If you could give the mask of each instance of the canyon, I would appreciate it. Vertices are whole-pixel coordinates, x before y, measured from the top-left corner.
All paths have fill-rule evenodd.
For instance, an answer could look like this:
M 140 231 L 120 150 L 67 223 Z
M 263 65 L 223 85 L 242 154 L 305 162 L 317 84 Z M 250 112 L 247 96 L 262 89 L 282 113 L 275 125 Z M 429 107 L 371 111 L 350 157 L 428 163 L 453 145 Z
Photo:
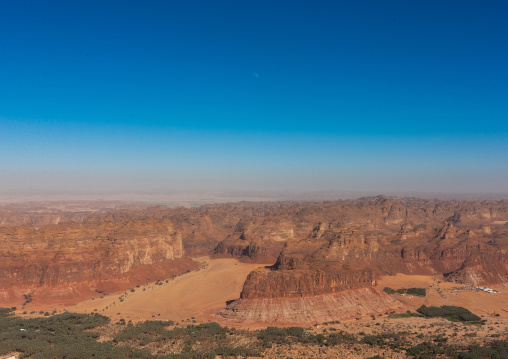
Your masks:
M 398 274 L 413 275 L 442 276 L 443 280 L 470 285 L 487 285 L 508 282 L 508 201 L 450 201 L 379 196 L 350 200 L 319 202 L 247 202 L 206 205 L 192 208 L 157 206 L 111 202 L 0 204 L 0 304 L 30 307 L 36 303 L 58 303 L 68 305 L 153 282 L 160 281 L 200 268 L 202 264 L 192 258 L 209 255 L 212 259 L 231 258 L 247 264 L 263 264 L 247 275 L 238 298 L 232 298 L 217 314 L 219 318 L 232 322 L 275 323 L 285 324 L 294 322 L 296 318 L 305 323 L 324 321 L 328 318 L 348 318 L 404 308 L 404 304 L 382 291 L 377 283 L 384 277 Z

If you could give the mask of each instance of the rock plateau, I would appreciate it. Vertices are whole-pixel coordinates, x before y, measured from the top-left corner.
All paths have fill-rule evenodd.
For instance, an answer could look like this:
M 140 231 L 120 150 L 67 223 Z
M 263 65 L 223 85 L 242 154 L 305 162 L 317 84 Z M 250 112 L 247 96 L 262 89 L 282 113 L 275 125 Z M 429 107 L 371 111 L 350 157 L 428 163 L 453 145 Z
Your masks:
M 381 276 L 398 274 L 443 275 L 446 280 L 473 285 L 508 282 L 508 201 L 446 201 L 378 196 L 353 200 L 322 202 L 273 202 L 206 205 L 193 208 L 171 208 L 162 206 L 107 208 L 95 207 L 88 211 L 76 211 L 77 206 L 54 208 L 39 204 L 36 211 L 20 208 L 0 207 L 0 302 L 9 303 L 26 295 L 47 290 L 45 296 L 64 297 L 73 295 L 82 299 L 92 291 L 109 291 L 121 290 L 197 268 L 199 264 L 190 260 L 192 256 L 233 257 L 245 262 L 271 264 L 265 268 L 252 272 L 246 280 L 240 298 L 222 311 L 221 316 L 234 320 L 290 322 L 297 315 L 310 321 L 328 316 L 341 317 L 337 310 L 330 312 L 330 307 L 348 308 L 358 298 L 357 310 L 347 310 L 348 316 L 399 307 L 400 303 L 379 290 L 375 284 Z M 362 298 L 373 300 L 370 308 Z

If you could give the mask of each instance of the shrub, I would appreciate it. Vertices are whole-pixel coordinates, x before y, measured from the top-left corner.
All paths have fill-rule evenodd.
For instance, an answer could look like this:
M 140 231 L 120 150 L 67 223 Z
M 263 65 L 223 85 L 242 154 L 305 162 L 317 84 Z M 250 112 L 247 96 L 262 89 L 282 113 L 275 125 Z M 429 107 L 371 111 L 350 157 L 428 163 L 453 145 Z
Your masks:
M 87 330 L 109 323 L 109 318 L 98 315 L 90 315 L 67 313 L 46 317 L 27 319 L 9 316 L 5 311 L 0 311 L 6 315 L 0 316 L 0 356 L 15 351 L 20 353 L 20 357 L 26 358 L 53 359 L 71 358 L 76 359 L 95 358 L 99 359 L 114 358 L 132 358 L 143 359 L 153 358 L 149 353 L 129 348 L 117 348 L 110 342 L 97 343 L 98 334 Z
M 12 309 L 8 308 L 0 308 L 0 317 L 4 317 L 12 314 Z
M 378 337 L 379 336 L 372 335 L 368 335 L 363 338 L 362 339 L 360 342 L 366 344 L 373 346 L 375 345 L 380 346 L 382 346 L 384 343 L 383 339 Z
M 406 293 L 410 295 L 422 296 L 426 296 L 426 289 L 424 288 L 411 288 L 407 289 Z
M 482 319 L 465 308 L 461 307 L 453 306 L 429 307 L 423 306 L 416 311 L 427 317 L 443 317 L 449 319 L 453 321 L 478 321 Z
M 268 327 L 265 329 L 260 331 L 257 338 L 265 342 L 281 344 L 288 343 L 291 337 L 301 338 L 303 336 L 304 332 L 303 328 L 298 327 L 282 328 L 272 327 Z
M 410 289 L 403 288 L 395 289 L 397 290 L 387 287 L 383 289 L 386 293 L 391 294 L 404 294 L 420 296 L 425 296 L 426 292 L 425 288 L 408 288 Z
M 502 341 L 496 340 L 489 343 L 484 346 L 473 345 L 468 348 L 466 352 L 462 352 L 458 354 L 458 359 L 468 359 L 487 358 L 500 359 L 504 358 L 508 358 L 508 341 Z

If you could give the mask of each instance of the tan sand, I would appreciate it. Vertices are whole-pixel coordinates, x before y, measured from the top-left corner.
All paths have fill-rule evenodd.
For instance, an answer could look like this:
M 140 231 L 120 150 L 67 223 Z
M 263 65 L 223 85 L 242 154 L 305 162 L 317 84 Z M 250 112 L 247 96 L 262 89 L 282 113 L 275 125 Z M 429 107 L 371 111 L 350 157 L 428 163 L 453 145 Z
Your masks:
M 202 269 L 179 276 L 162 285 L 150 284 L 136 288 L 134 292 L 129 291 L 114 295 L 109 295 L 99 299 L 85 301 L 67 309 L 69 311 L 87 313 L 95 312 L 117 319 L 122 318 L 135 321 L 152 319 L 171 320 L 182 320 L 194 318 L 199 322 L 217 319 L 212 315 L 225 306 L 227 301 L 238 299 L 247 276 L 252 270 L 266 265 L 256 264 L 248 264 L 242 263 L 235 259 L 211 259 L 204 257 L 195 259 L 206 264 Z M 123 302 L 118 298 L 124 297 Z

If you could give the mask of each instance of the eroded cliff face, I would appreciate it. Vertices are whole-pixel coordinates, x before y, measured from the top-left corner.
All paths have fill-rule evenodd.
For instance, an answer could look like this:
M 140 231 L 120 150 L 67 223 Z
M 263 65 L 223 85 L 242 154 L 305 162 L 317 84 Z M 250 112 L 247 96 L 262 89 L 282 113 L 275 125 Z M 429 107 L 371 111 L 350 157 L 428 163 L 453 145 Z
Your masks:
M 253 273 L 245 283 L 241 300 L 287 298 L 301 298 L 372 287 L 372 283 L 381 276 L 399 273 L 412 274 L 442 274 L 449 280 L 470 284 L 486 284 L 508 281 L 508 201 L 447 201 L 393 198 L 381 196 L 354 200 L 313 203 L 246 203 L 207 205 L 196 208 L 170 208 L 162 206 L 106 209 L 90 206 L 76 212 L 76 205 L 70 209 L 38 208 L 22 212 L 22 219 L 16 219 L 13 211 L 0 211 L 0 246 L 0 289 L 51 287 L 70 285 L 75 289 L 81 283 L 87 283 L 88 288 L 112 288 L 130 286 L 136 283 L 164 278 L 169 273 L 188 270 L 193 266 L 187 256 L 211 255 L 217 257 L 236 257 L 243 261 L 270 264 L 271 269 Z M 7 226 L 21 221 L 25 226 Z
M 285 230 L 293 234 L 284 240 L 284 245 L 272 270 L 285 272 L 295 270 L 311 272 L 317 270 L 327 273 L 371 272 L 374 279 L 382 275 L 401 273 L 410 274 L 444 274 L 447 279 L 472 284 L 484 284 L 508 281 L 508 273 L 506 269 L 508 244 L 508 202 L 474 201 L 427 201 L 415 199 L 392 199 L 381 196 L 354 201 L 333 202 L 288 207 L 283 221 Z M 236 246 L 235 255 L 248 256 L 248 252 L 241 249 L 250 246 L 252 234 L 260 231 L 259 226 L 249 229 L 250 233 L 246 235 L 248 225 L 243 224 L 236 238 L 227 237 L 219 246 L 221 252 L 226 251 L 233 242 Z M 273 242 L 268 236 L 268 243 Z M 253 287 L 246 283 L 246 288 Z
M 341 292 L 347 290 L 360 288 L 374 284 L 372 271 L 368 270 L 340 270 L 336 271 L 328 270 L 274 270 L 266 269 L 252 272 L 247 279 L 240 297 L 245 299 L 254 298 L 286 298 L 310 296 L 331 293 Z
M 220 315 L 233 321 L 238 320 L 257 322 L 297 322 L 293 312 L 304 318 L 304 322 L 317 322 L 375 312 L 376 308 L 395 307 L 399 306 L 376 288 L 376 281 L 380 276 L 400 273 L 425 275 L 442 274 L 448 280 L 473 285 L 508 282 L 508 221 L 508 202 L 446 202 L 409 199 L 403 200 L 379 197 L 352 201 L 335 202 L 288 207 L 283 218 L 278 220 L 284 224 L 283 228 L 291 234 L 279 242 L 284 245 L 273 266 L 255 271 L 248 276 L 239 300 L 229 305 Z M 256 226 L 254 221 L 244 221 L 233 234 L 217 246 L 216 253 L 226 253 L 244 258 L 250 255 L 243 249 L 265 237 L 265 248 L 269 248 L 274 241 L 269 235 L 270 231 L 262 226 Z M 235 252 L 228 252 L 234 246 Z M 329 308 L 338 305 L 342 308 Z M 250 260 L 256 260 L 255 254 Z
M 158 221 L 146 221 L 133 220 L 123 223 L 106 221 L 92 226 L 86 226 L 71 222 L 37 228 L 25 226 L 0 228 L 0 239 L 2 244 L 0 256 L 0 301 L 7 301 L 24 295 L 51 290 L 55 293 L 62 292 L 62 296 L 72 296 L 76 291 L 86 296 L 87 289 L 92 292 L 97 291 L 109 292 L 128 289 L 136 285 L 165 278 L 199 267 L 198 263 L 184 257 L 183 245 L 181 234 L 175 231 L 172 223 L 168 220 Z
M 277 258 L 285 243 L 295 239 L 295 231 L 290 222 L 276 217 L 271 218 L 268 214 L 259 218 L 254 217 L 247 220 L 240 220 L 236 225 L 233 233 L 229 235 L 217 245 L 213 252 L 214 257 L 239 257 L 245 262 L 268 263 L 273 263 Z
M 273 242 L 282 247 L 273 266 L 255 271 L 249 275 L 244 285 L 240 300 L 231 304 L 221 315 L 233 320 L 270 321 L 282 317 L 289 321 L 291 310 L 301 313 L 305 317 L 314 315 L 308 311 L 321 304 L 313 303 L 313 299 L 365 290 L 376 290 L 375 282 L 380 276 L 400 273 L 426 275 L 443 274 L 447 280 L 476 285 L 504 282 L 508 282 L 508 202 L 472 202 L 405 200 L 381 197 L 351 201 L 343 201 L 318 204 L 289 204 L 272 209 L 275 219 L 263 217 L 242 220 L 231 235 L 224 239 L 215 250 L 216 255 L 238 256 L 244 260 L 257 260 L 256 252 L 252 255 L 245 249 L 254 244 L 267 250 L 279 251 Z M 280 225 L 288 235 L 275 240 L 270 234 L 276 232 L 270 229 L 273 223 Z M 351 316 L 351 312 L 339 313 L 335 316 Z M 358 303 L 359 307 L 368 305 L 364 303 Z M 379 293 L 378 298 L 384 297 L 384 293 Z M 263 258 L 274 258 L 265 254 Z

